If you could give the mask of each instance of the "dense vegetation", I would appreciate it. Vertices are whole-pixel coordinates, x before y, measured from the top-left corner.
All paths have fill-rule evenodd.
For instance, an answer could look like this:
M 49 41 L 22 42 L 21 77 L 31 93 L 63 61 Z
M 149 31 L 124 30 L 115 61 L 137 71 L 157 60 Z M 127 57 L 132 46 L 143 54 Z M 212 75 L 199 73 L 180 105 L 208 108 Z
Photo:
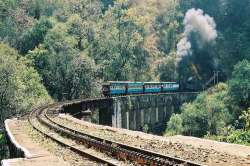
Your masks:
M 4 135 L 0 133 L 0 159 L 5 158 L 7 156 L 6 151 L 6 147 L 5 146 L 6 142 L 4 138 Z
M 231 141 L 244 140 L 246 135 L 249 136 L 250 78 L 249 72 L 250 50 L 250 1 L 222 0 L 118 0 L 0 0 L 0 7 L 0 103 L 1 126 L 5 118 L 18 115 L 28 111 L 33 107 L 52 100 L 61 100 L 100 95 L 100 84 L 104 81 L 110 80 L 171 81 L 179 81 L 184 85 L 191 82 L 196 88 L 200 88 L 212 77 L 215 70 L 220 72 L 220 81 L 224 82 L 199 95 L 194 102 L 185 104 L 182 108 L 182 113 L 173 115 L 168 123 L 167 133 L 174 134 L 179 133 L 187 135 L 204 136 L 219 135 L 226 136 Z M 209 28 L 205 28 L 198 24 L 194 24 L 194 28 L 188 31 L 189 25 L 202 18 Z M 180 47 L 183 41 L 186 42 L 187 55 L 180 57 Z M 199 19 L 188 18 L 188 13 L 198 14 Z M 211 28 L 214 35 L 209 37 L 210 33 L 206 33 Z M 205 12 L 198 10 L 188 10 L 192 8 L 201 9 Z
M 187 103 L 182 106 L 181 114 L 173 114 L 167 124 L 166 135 L 182 134 L 187 135 L 210 138 L 230 142 L 236 143 L 240 143 L 250 145 L 250 83 L 250 61 L 244 60 L 235 65 L 232 75 L 231 79 L 227 83 L 221 83 L 217 85 L 198 95 L 198 97 L 191 103 Z
M 0 103 L 1 107 L 0 108 L 1 114 L 0 118 L 2 126 L 5 117 L 16 116 L 21 115 L 28 111 L 33 107 L 37 106 L 44 103 L 50 102 L 51 100 L 45 88 L 41 83 L 41 78 L 38 73 L 34 68 L 30 66 L 29 61 L 24 58 L 20 57 L 18 59 L 18 53 L 12 48 L 5 44 L 0 44 L 0 76 L 1 80 L 0 85 L 0 94 L 1 98 Z

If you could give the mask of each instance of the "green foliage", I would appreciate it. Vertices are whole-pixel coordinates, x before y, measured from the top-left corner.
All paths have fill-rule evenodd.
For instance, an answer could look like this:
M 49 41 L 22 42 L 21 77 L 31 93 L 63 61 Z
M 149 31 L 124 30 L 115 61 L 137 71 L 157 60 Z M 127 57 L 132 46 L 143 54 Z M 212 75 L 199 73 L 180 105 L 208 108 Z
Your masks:
M 145 124 L 142 129 L 143 132 L 148 133 L 150 129 L 148 124 Z
M 109 8 L 108 7 L 113 5 L 114 4 L 114 0 L 101 0 L 101 1 L 103 5 L 103 11 L 105 11 Z
M 0 134 L 0 146 L 4 144 L 5 144 L 5 142 L 4 135 L 2 134 Z
M 187 104 L 182 107 L 183 111 L 181 115 L 183 123 L 183 132 L 185 135 L 198 136 L 198 137 L 202 136 L 206 134 L 208 130 L 208 114 L 204 108 L 198 108 L 198 106 L 197 105 Z
M 36 106 L 38 106 L 51 101 L 50 97 L 49 97 L 47 92 L 43 85 L 41 83 L 41 78 L 35 69 L 31 67 L 27 67 L 27 65 L 25 65 L 25 62 L 20 60 L 19 63 L 21 63 L 16 72 L 15 80 L 16 84 L 16 93 L 15 95 L 16 107 L 18 107 L 16 114 L 22 114 L 22 112 L 29 111 Z
M 236 129 L 231 129 L 227 136 L 225 137 L 225 141 L 227 142 L 239 144 L 242 144 L 250 146 L 250 109 L 246 110 L 248 111 L 243 111 L 240 117 L 244 122 L 243 129 L 239 129 L 235 130 Z
M 40 21 L 35 24 L 32 28 L 25 32 L 21 35 L 18 41 L 18 45 L 17 47 L 19 51 L 21 54 L 25 54 L 30 50 L 32 50 L 42 42 L 43 42 L 45 36 L 47 32 L 51 27 L 52 29 L 52 23 L 47 19 L 41 19 Z
M 183 121 L 180 115 L 178 114 L 173 114 L 170 119 L 167 123 L 167 128 L 165 134 L 165 135 L 169 136 L 170 135 L 174 135 L 181 134 L 183 131 Z
M 78 15 L 73 15 L 71 16 L 70 16 L 67 23 L 69 28 L 68 31 L 69 34 L 74 36 L 76 39 L 78 43 L 77 45 L 78 49 L 82 50 L 88 46 L 92 39 L 92 32 L 93 30 L 90 24 L 86 21 L 82 20 L 80 16 Z
M 165 5 L 165 3 L 167 4 L 164 9 L 160 9 L 159 13 L 160 14 L 156 16 L 156 23 L 155 27 L 158 37 L 159 35 L 158 46 L 159 50 L 162 51 L 167 54 L 171 53 L 171 52 L 176 50 L 176 46 L 178 42 L 178 38 L 180 31 L 181 24 L 180 23 L 181 18 L 182 20 L 183 15 L 181 11 L 180 10 L 180 4 L 178 1 L 174 0 L 168 0 L 168 2 L 164 2 Z
M 33 62 L 34 66 L 38 71 L 43 78 L 43 82 L 49 92 L 54 98 L 59 100 L 66 99 L 72 99 L 82 97 L 88 97 L 92 95 L 94 91 L 95 85 L 95 64 L 84 52 L 80 52 L 76 47 L 77 43 L 77 39 L 70 35 L 68 32 L 71 27 L 68 27 L 63 24 L 59 23 L 46 35 L 44 42 L 41 46 L 30 53 L 29 57 Z
M 148 54 L 143 45 L 144 40 L 143 37 L 143 30 L 141 27 L 137 26 L 135 22 L 130 18 L 126 15 L 128 4 L 126 1 L 120 3 L 116 2 L 105 14 L 103 18 L 98 25 L 96 29 L 95 44 L 95 51 L 93 54 L 94 58 L 101 67 L 104 80 L 142 80 L 146 74 L 148 64 L 147 60 Z
M 0 133 L 0 159 L 3 159 L 5 157 L 6 153 L 5 148 L 6 142 L 3 134 Z
M 244 121 L 244 129 L 246 130 L 250 130 L 250 109 L 249 107 L 247 111 L 243 111 L 241 116 L 238 118 L 241 119 Z
M 41 79 L 37 72 L 33 68 L 28 66 L 26 59 L 21 59 L 17 60 L 18 55 L 16 51 L 8 46 L 4 44 L 0 44 L 0 76 L 1 80 L 0 85 L 0 95 L 1 97 L 0 102 L 1 108 L 0 106 L 1 117 L 0 115 L 1 124 L 3 124 L 4 119 L 11 116 L 24 113 L 30 111 L 34 107 L 51 101 L 51 99 L 48 95 L 46 90 L 41 83 Z
M 245 130 L 247 131 L 241 130 L 233 130 L 229 136 L 227 138 L 226 136 L 226 141 L 232 143 L 240 144 L 244 144 L 250 146 L 250 130 Z
M 228 93 L 228 88 L 226 84 L 221 83 L 215 87 L 211 88 L 210 91 L 199 94 L 195 101 L 191 103 L 184 104 L 181 109 L 182 111 L 178 117 L 181 118 L 182 124 L 180 121 L 176 121 L 172 120 L 170 124 L 170 128 L 167 128 L 167 132 L 172 132 L 180 133 L 180 125 L 182 125 L 182 134 L 196 136 L 200 137 L 207 134 L 216 135 L 224 134 L 226 126 L 232 122 L 233 116 L 230 111 Z M 173 119 L 176 119 L 175 115 L 173 115 Z
M 242 60 L 250 58 L 249 39 L 248 31 L 250 24 L 248 17 L 249 11 L 249 1 L 240 2 L 231 0 L 220 1 L 214 0 L 192 0 L 188 1 L 178 0 L 159 0 L 156 2 L 152 0 L 137 1 L 119 0 L 115 1 L 111 0 L 95 0 L 91 1 L 81 0 L 62 0 L 58 1 L 42 0 L 3 0 L 0 4 L 0 41 L 6 41 L 10 45 L 18 49 L 20 53 L 25 54 L 30 50 L 32 50 L 40 44 L 44 44 L 43 40 L 47 31 L 52 27 L 46 21 L 52 19 L 60 22 L 66 26 L 70 27 L 67 33 L 71 35 L 77 42 L 76 46 L 80 51 L 84 51 L 90 58 L 93 58 L 98 66 L 98 79 L 109 80 L 150 80 L 153 78 L 157 79 L 159 74 L 160 80 L 168 81 L 174 79 L 178 76 L 181 82 L 185 83 L 190 78 L 196 81 L 199 86 L 208 80 L 212 75 L 214 70 L 221 70 L 226 77 L 230 78 L 234 64 Z M 183 61 L 174 75 L 168 73 L 173 73 L 173 67 L 175 59 L 176 45 L 180 38 L 183 31 L 183 17 L 186 11 L 193 7 L 202 9 L 216 20 L 219 38 L 213 46 L 205 46 L 203 50 L 193 48 L 193 55 Z
M 80 16 L 83 20 L 88 20 L 91 25 L 93 20 L 94 23 L 101 15 L 102 13 L 102 4 L 100 0 L 90 0 L 92 1 L 86 0 L 63 0 L 61 1 L 57 1 L 57 3 L 55 3 L 55 7 L 56 9 L 54 12 L 54 17 L 55 15 L 57 19 L 63 22 L 67 21 L 67 20 L 72 14 L 76 14 Z
M 169 56 L 163 60 L 161 64 L 159 65 L 157 69 L 157 73 L 159 74 L 160 81 L 173 81 L 177 80 L 177 73 L 175 64 L 175 60 L 173 56 L 169 55 L 171 56 Z
M 156 81 L 158 79 L 162 81 L 176 81 L 186 84 L 190 79 L 194 87 L 200 87 L 211 78 L 214 70 L 220 70 L 220 76 L 224 76 L 223 81 L 229 80 L 228 85 L 220 84 L 200 94 L 194 102 L 183 105 L 181 114 L 172 116 L 168 122 L 167 135 L 180 134 L 212 137 L 216 135 L 221 135 L 226 140 L 229 131 L 228 126 L 245 129 L 232 131 L 228 141 L 235 142 L 246 142 L 249 128 L 249 111 L 241 111 L 250 108 L 250 63 L 250 41 L 249 34 L 250 22 L 248 17 L 250 2 L 246 1 L 225 0 L 221 1 L 215 0 L 157 0 L 132 1 L 128 0 L 94 0 L 90 1 L 84 0 L 2 0 L 0 4 L 0 40 L 17 49 L 23 56 L 18 55 L 16 51 L 4 44 L 0 44 L 0 87 L 1 121 L 7 117 L 29 111 L 32 107 L 51 100 L 43 86 L 45 86 L 51 96 L 58 100 L 95 96 L 97 83 L 112 80 Z M 215 19 L 218 36 L 217 41 L 211 45 L 206 45 L 201 49 L 196 41 L 192 41 L 192 55 L 183 59 L 177 68 L 176 65 L 176 45 L 182 36 L 183 30 L 183 16 L 189 8 L 200 8 Z M 145 126 L 145 130 L 150 130 L 150 126 Z
M 243 109 L 248 109 L 246 108 L 250 107 L 250 62 L 246 60 L 244 60 L 235 65 L 234 70 L 232 75 L 232 79 L 229 82 L 229 86 L 230 94 L 235 102 L 239 105 L 243 107 Z
M 243 111 L 241 116 L 238 118 L 241 119 L 244 121 L 243 129 L 235 129 L 235 127 L 233 126 L 228 126 L 228 127 L 225 134 L 223 135 L 207 135 L 206 138 L 215 140 L 227 142 L 231 143 L 242 144 L 250 146 L 250 130 L 249 126 L 250 122 L 249 114 L 250 110 L 248 108 L 248 111 Z
M 215 60 L 218 64 L 216 67 L 223 71 L 226 75 L 230 77 L 233 70 L 233 66 L 240 61 L 244 59 L 249 59 L 250 52 L 249 47 L 250 38 L 246 35 L 249 34 L 248 28 L 249 30 L 250 22 L 248 16 L 250 12 L 249 7 L 250 1 L 243 1 L 225 0 L 221 1 L 215 0 L 188 0 L 190 1 L 181 0 L 181 7 L 184 12 L 190 8 L 198 8 L 202 9 L 211 16 L 213 16 L 217 25 L 217 28 L 219 32 L 218 41 L 217 39 L 216 45 L 213 50 L 207 48 L 208 52 L 202 54 L 203 57 L 208 55 Z

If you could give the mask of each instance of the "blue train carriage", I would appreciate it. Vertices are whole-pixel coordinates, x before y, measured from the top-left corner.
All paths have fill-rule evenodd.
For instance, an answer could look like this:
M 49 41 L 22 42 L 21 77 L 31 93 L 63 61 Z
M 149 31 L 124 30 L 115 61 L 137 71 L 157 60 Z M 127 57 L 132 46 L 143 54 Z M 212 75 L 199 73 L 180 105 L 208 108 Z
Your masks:
M 142 82 L 127 82 L 127 94 L 143 94 L 144 93 L 144 89 L 143 86 L 144 88 L 144 83 Z
M 179 91 L 180 86 L 179 85 L 178 83 L 174 82 L 162 82 L 162 92 L 174 92 Z
M 144 85 L 144 93 L 160 93 L 162 90 L 162 84 L 159 82 L 145 82 Z
M 111 83 L 110 81 L 110 93 L 111 97 L 113 95 L 123 95 L 127 94 L 127 83 L 125 82 L 116 81 L 112 81 Z
M 105 83 L 102 85 L 102 91 L 105 97 L 106 96 L 122 95 L 123 95 L 127 93 L 126 90 L 126 83 L 124 82 L 114 81 L 110 81 Z
M 138 82 L 120 81 L 110 81 L 106 83 L 105 83 L 102 85 L 102 89 L 104 96 L 114 96 L 118 95 L 135 94 L 142 94 L 144 93 L 143 86 L 144 88 L 144 83 L 142 82 Z
M 138 82 L 120 81 L 111 81 L 104 84 L 103 83 L 102 89 L 104 96 L 113 96 L 120 95 L 135 94 L 152 93 L 171 92 L 179 91 L 179 84 L 175 82 Z

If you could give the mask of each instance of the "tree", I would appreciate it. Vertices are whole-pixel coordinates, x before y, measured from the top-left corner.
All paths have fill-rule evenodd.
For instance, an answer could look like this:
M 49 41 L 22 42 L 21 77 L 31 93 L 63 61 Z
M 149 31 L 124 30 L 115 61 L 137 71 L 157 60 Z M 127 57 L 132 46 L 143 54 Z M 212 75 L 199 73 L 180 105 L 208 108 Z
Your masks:
M 104 12 L 110 7 L 108 6 L 112 6 L 114 4 L 114 0 L 101 0 L 101 1 L 103 5 L 103 10 Z
M 43 82 L 50 94 L 54 99 L 61 100 L 66 99 L 70 100 L 75 98 L 86 97 L 92 96 L 94 91 L 95 85 L 95 65 L 93 61 L 89 59 L 85 53 L 80 51 L 77 47 L 77 39 L 73 36 L 68 33 L 71 27 L 67 27 L 66 24 L 58 23 L 53 29 L 49 31 L 44 40 L 44 44 L 39 47 L 30 53 L 28 57 L 33 61 L 34 66 L 42 77 L 43 78 Z
M 183 121 L 180 115 L 178 114 L 173 114 L 170 119 L 167 123 L 167 128 L 165 134 L 166 135 L 173 135 L 182 134 L 183 130 L 183 124 L 182 126 Z
M 248 131 L 250 130 L 250 109 L 249 107 L 247 111 L 243 111 L 241 116 L 239 118 L 243 120 L 244 122 L 244 129 Z
M 95 89 L 96 88 L 95 71 L 95 64 L 93 60 L 83 53 L 81 53 L 80 56 L 75 57 L 71 63 L 70 72 L 71 76 L 69 76 L 68 89 L 68 98 L 70 99 L 74 99 L 84 97 L 90 97 L 96 94 L 97 93 Z
M 32 50 L 41 43 L 43 42 L 45 36 L 48 31 L 48 30 L 52 28 L 52 23 L 47 19 L 43 18 L 37 22 L 34 26 L 24 33 L 22 34 L 18 40 L 17 48 L 21 54 L 25 54 L 30 50 Z
M 176 81 L 177 79 L 177 74 L 175 61 L 174 57 L 170 55 L 171 56 L 166 57 L 158 67 L 157 72 L 159 75 L 161 81 Z
M 162 1 L 161 5 L 164 5 L 160 8 L 159 13 L 156 17 L 156 24 L 154 27 L 156 31 L 158 38 L 159 38 L 158 43 L 158 49 L 166 54 L 168 54 L 176 50 L 176 47 L 181 28 L 180 20 L 182 19 L 183 15 L 181 11 L 180 10 L 180 5 L 179 0 L 169 0 L 166 2 L 167 1 Z M 164 6 L 165 8 L 162 7 Z
M 250 144 L 250 107 L 247 111 L 243 111 L 240 117 L 239 118 L 239 119 L 244 121 L 244 124 L 242 129 L 238 129 L 236 130 L 233 128 L 230 132 L 230 134 L 226 137 L 226 141 L 232 143 L 244 144 L 249 146 Z
M 17 60 L 18 55 L 16 51 L 8 46 L 4 44 L 0 44 L 0 76 L 1 80 L 0 85 L 0 106 L 1 104 L 0 110 L 1 126 L 3 123 L 4 119 L 10 117 L 19 115 L 29 111 L 33 108 L 51 101 L 51 99 L 43 85 L 41 83 L 41 79 L 37 72 L 31 67 L 27 65 L 28 61 L 24 59 Z
M 207 51 L 214 51 L 209 55 L 216 60 L 218 64 L 218 68 L 225 73 L 228 78 L 230 78 L 235 64 L 244 59 L 249 59 L 250 52 L 249 45 L 250 39 L 248 36 L 249 32 L 248 30 L 250 26 L 250 22 L 248 18 L 250 14 L 249 5 L 250 7 L 250 1 L 241 1 L 241 2 L 233 0 L 225 0 L 221 1 L 215 0 L 191 0 L 189 1 L 181 0 L 181 7 L 184 12 L 191 8 L 198 8 L 202 9 L 211 16 L 214 17 L 216 24 L 216 28 L 218 31 L 218 39 L 215 48 Z
M 188 103 L 184 104 L 181 108 L 181 113 L 178 117 L 178 121 L 174 119 L 177 119 L 176 115 L 173 115 L 173 120 L 171 116 L 171 122 L 169 122 L 170 126 L 169 130 L 166 130 L 166 132 L 177 133 L 181 133 L 185 135 L 188 135 L 201 137 L 207 134 L 210 135 L 225 135 L 226 126 L 232 123 L 233 119 L 233 113 L 229 104 L 230 102 L 230 97 L 228 97 L 228 88 L 226 84 L 222 83 L 214 87 L 213 87 L 207 91 L 200 94 L 198 96 L 192 103 Z M 180 131 L 180 121 L 183 128 Z
M 83 50 L 88 44 L 88 42 L 91 42 L 92 38 L 92 30 L 91 26 L 88 21 L 83 21 L 80 16 L 75 14 L 75 15 L 70 16 L 67 22 L 69 28 L 68 31 L 69 34 L 74 35 L 77 40 L 77 45 L 78 49 Z
M 205 135 L 206 133 L 207 135 L 208 127 L 208 112 L 202 108 L 199 109 L 196 104 L 187 104 L 182 107 L 183 111 L 181 115 L 183 122 L 183 133 L 186 135 L 195 136 L 200 137 Z
M 64 9 L 64 12 L 68 13 L 66 15 L 70 16 L 72 14 L 78 14 L 84 21 L 87 20 L 90 22 L 95 22 L 101 16 L 102 12 L 102 4 L 100 0 L 69 0 L 71 1 L 65 0 L 64 3 L 61 4 Z
M 123 2 L 118 1 L 106 12 L 103 18 L 99 23 L 95 31 L 95 37 L 94 50 L 92 54 L 96 62 L 101 65 L 104 80 L 138 80 L 144 76 L 147 71 L 148 62 L 147 64 L 148 53 L 143 46 L 144 41 L 143 38 L 143 29 L 136 25 L 135 22 L 126 15 L 128 5 L 127 1 Z
M 15 107 L 15 104 L 13 100 L 15 97 L 15 75 L 17 64 L 16 59 L 15 61 L 16 56 L 16 52 L 12 49 L 10 49 L 7 45 L 1 44 L 0 45 L 0 92 L 0 108 L 1 114 L 0 118 L 1 122 L 0 124 L 3 125 L 4 119 L 9 116 Z
M 235 102 L 245 110 L 250 107 L 250 62 L 246 60 L 244 60 L 235 65 L 232 77 L 229 81 L 229 92 Z

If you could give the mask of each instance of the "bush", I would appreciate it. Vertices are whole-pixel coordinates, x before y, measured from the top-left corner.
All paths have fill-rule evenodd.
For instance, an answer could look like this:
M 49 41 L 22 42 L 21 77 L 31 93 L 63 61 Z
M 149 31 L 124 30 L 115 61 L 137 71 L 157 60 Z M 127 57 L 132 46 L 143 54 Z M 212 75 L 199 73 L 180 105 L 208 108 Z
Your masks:
M 34 50 L 29 53 L 28 57 L 33 63 L 35 69 L 36 69 L 43 79 L 43 83 L 46 88 L 51 96 L 55 99 L 60 101 L 65 99 L 69 100 L 77 98 L 88 97 L 93 96 L 97 93 L 96 90 L 96 66 L 94 61 L 89 57 L 87 53 L 79 51 L 76 47 L 77 43 L 76 39 L 67 33 L 67 29 L 68 27 L 61 24 L 56 24 L 54 28 L 48 32 L 45 38 L 44 43 Z
M 250 146 L 250 130 L 246 131 L 240 130 L 233 130 L 230 135 L 226 138 L 226 141 L 230 143 L 234 143 L 248 145 Z
M 18 40 L 18 49 L 21 54 L 26 54 L 29 50 L 33 50 L 36 47 L 41 43 L 43 42 L 45 36 L 48 31 L 48 30 L 52 28 L 52 23 L 48 20 L 43 18 L 38 22 L 30 29 L 24 33 L 20 37 Z
M 210 135 L 224 135 L 225 131 L 225 126 L 231 123 L 233 118 L 230 112 L 229 103 L 228 93 L 228 89 L 226 84 L 220 84 L 214 87 L 209 90 L 198 95 L 195 101 L 191 103 L 187 103 L 182 106 L 181 110 L 181 114 L 177 116 L 175 114 L 171 117 L 169 123 L 168 121 L 167 127 L 166 134 L 181 134 L 193 136 L 202 137 L 207 134 Z
M 230 97 L 231 95 L 233 99 L 239 106 L 243 107 L 244 110 L 250 107 L 250 62 L 246 60 L 244 60 L 235 65 L 231 80 L 229 82 L 229 91 Z
M 27 65 L 27 61 L 25 59 L 21 59 L 17 60 L 19 56 L 15 50 L 4 44 L 0 44 L 0 94 L 1 98 L 0 103 L 0 113 L 1 111 L 0 118 L 0 126 L 3 125 L 4 119 L 22 114 L 31 110 L 32 108 L 51 101 L 51 99 L 47 92 L 45 88 L 41 83 L 41 78 L 35 70 Z
M 3 134 L 0 134 L 0 145 L 3 145 L 5 142 Z
M 143 132 L 148 133 L 149 133 L 150 129 L 148 124 L 145 124 L 142 129 Z
M 246 130 L 250 130 L 250 109 L 249 107 L 247 111 L 243 111 L 240 117 L 238 118 L 244 121 L 244 129 Z
M 4 135 L 2 134 L 0 134 L 0 160 L 4 158 L 6 156 L 5 145 L 6 147 L 6 142 L 4 138 Z
M 183 122 L 183 134 L 187 135 L 200 137 L 206 134 L 208 130 L 208 113 L 205 109 L 201 108 L 198 108 L 196 104 L 185 104 L 182 108 L 183 111 L 181 115 Z
M 168 123 L 167 124 L 167 128 L 165 134 L 165 135 L 169 136 L 170 135 L 174 135 L 181 134 L 183 130 L 183 126 L 182 124 L 183 122 L 181 116 L 178 114 L 173 114 L 170 119 Z

